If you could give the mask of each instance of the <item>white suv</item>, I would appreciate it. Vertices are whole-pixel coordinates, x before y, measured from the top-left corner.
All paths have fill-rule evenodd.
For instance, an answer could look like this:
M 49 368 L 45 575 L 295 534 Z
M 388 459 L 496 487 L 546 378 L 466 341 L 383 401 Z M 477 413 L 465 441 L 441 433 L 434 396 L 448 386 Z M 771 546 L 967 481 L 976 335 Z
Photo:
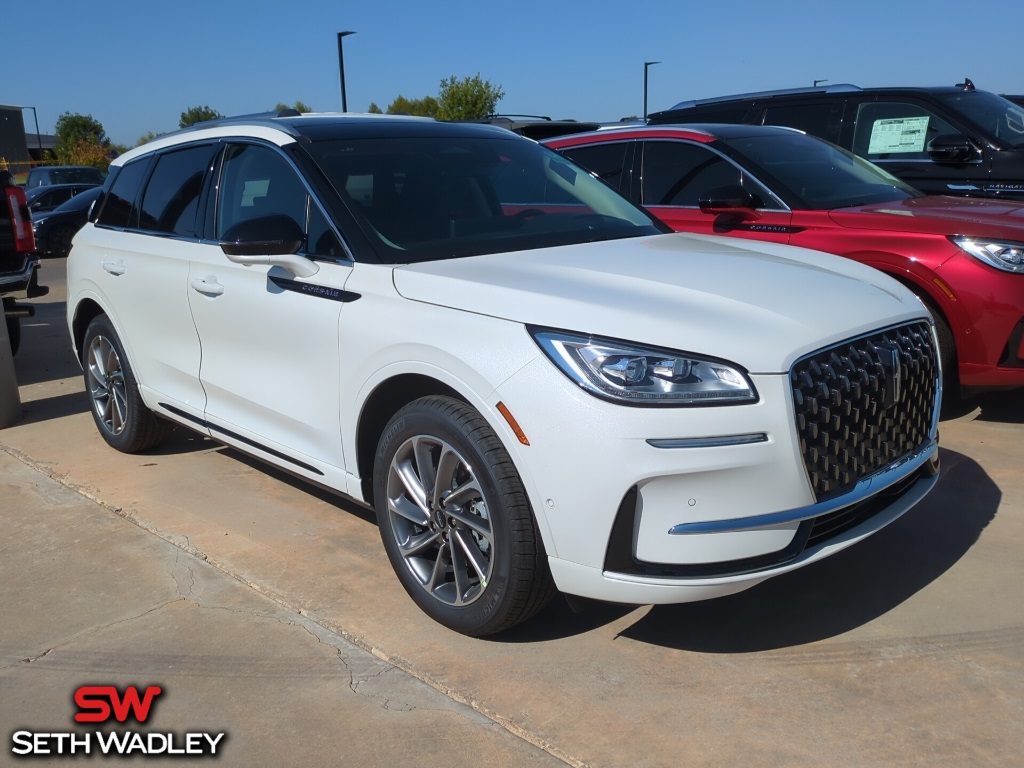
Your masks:
M 310 115 L 221 120 L 158 139 L 119 157 L 68 259 L 68 317 L 99 432 L 114 449 L 139 452 L 154 447 L 176 423 L 374 507 L 385 548 L 404 587 L 427 615 L 470 636 L 499 632 L 535 614 L 556 592 L 633 604 L 682 602 L 730 594 L 832 554 L 884 527 L 919 501 L 936 484 L 940 372 L 930 315 L 908 290 L 880 273 L 839 257 L 764 243 L 674 234 L 591 175 L 532 141 L 496 127 L 370 116 Z

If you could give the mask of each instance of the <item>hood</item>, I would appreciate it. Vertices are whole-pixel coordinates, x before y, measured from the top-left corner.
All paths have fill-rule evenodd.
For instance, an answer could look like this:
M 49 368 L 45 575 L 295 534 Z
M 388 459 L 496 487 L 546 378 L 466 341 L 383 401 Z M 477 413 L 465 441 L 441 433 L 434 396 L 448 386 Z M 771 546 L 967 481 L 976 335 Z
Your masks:
M 399 294 L 408 299 L 529 324 L 574 331 L 725 358 L 755 373 L 787 372 L 794 359 L 821 347 L 880 327 L 928 315 L 916 298 L 897 282 L 872 269 L 846 259 L 800 248 L 711 236 L 676 234 L 396 266 L 393 281 Z
M 838 224 L 846 228 L 883 230 L 944 235 L 966 235 L 1003 238 L 1024 242 L 1024 202 L 945 196 L 926 196 L 916 198 L 832 211 L 830 217 Z

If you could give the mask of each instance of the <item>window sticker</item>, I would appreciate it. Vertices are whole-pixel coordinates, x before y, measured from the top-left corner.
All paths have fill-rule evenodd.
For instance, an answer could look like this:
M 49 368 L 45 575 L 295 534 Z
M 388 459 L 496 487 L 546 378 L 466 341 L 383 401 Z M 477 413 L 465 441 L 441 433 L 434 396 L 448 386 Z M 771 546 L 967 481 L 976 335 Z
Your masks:
M 924 152 L 929 116 L 916 117 L 898 118 L 878 120 L 873 124 L 868 149 L 868 154 Z
M 245 181 L 240 205 L 244 208 L 253 207 L 257 198 L 262 198 L 267 196 L 270 183 L 269 179 L 261 180 L 249 180 Z

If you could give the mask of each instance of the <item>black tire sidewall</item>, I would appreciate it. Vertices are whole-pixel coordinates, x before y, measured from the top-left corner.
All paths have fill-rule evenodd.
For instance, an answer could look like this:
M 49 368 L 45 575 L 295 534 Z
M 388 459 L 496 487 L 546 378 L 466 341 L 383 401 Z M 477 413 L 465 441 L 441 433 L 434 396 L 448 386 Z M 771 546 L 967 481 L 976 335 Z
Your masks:
M 99 315 L 89 323 L 83 338 L 81 358 L 87 394 L 90 400 L 90 409 L 97 428 L 103 438 L 111 447 L 126 453 L 133 453 L 153 446 L 162 439 L 161 431 L 166 431 L 144 404 L 134 373 L 119 336 L 106 315 Z M 105 426 L 96 410 L 91 394 L 88 364 L 89 350 L 96 336 L 104 336 L 115 350 L 124 379 L 126 408 L 125 428 L 118 434 L 112 434 Z
M 455 631 L 474 636 L 489 634 L 508 624 L 508 614 L 513 608 L 507 598 L 513 567 L 512 531 L 504 499 L 519 493 L 526 504 L 520 481 L 499 480 L 495 476 L 493 463 L 480 449 L 476 441 L 462 429 L 470 412 L 485 425 L 482 419 L 464 403 L 450 398 L 426 398 L 412 403 L 399 411 L 382 434 L 375 457 L 373 478 L 375 507 L 383 544 L 393 567 L 407 593 L 428 616 Z M 430 596 L 410 571 L 398 547 L 387 506 L 387 477 L 394 454 L 405 441 L 417 435 L 429 435 L 443 440 L 458 450 L 473 467 L 487 505 L 493 536 L 491 579 L 480 597 L 466 607 L 449 606 Z M 453 418 L 444 414 L 454 412 L 460 415 Z M 489 435 L 497 438 L 488 427 Z

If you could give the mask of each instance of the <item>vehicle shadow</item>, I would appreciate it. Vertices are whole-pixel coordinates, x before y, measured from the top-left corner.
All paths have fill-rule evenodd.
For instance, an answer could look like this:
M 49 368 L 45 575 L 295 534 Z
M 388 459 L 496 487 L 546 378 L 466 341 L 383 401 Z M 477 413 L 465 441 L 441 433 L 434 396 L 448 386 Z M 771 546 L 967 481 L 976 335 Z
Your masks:
M 1024 390 L 1015 389 L 976 394 L 965 398 L 946 397 L 943 401 L 941 421 L 963 418 L 971 414 L 975 420 L 1016 424 L 1024 423 Z
M 19 386 L 37 384 L 81 376 L 82 372 L 73 352 L 65 318 L 65 301 L 46 301 L 37 299 L 30 302 L 36 311 L 33 317 L 21 319 L 22 337 L 20 348 L 14 359 L 16 375 Z
M 676 605 L 654 606 L 618 635 L 671 649 L 720 654 L 748 653 L 795 647 L 837 636 L 877 619 L 938 579 L 968 552 L 994 518 L 1003 494 L 978 463 L 959 453 L 941 449 L 943 475 L 934 491 L 911 511 L 874 536 L 824 561 L 770 580 L 742 593 L 712 600 Z M 624 616 L 632 607 L 603 606 L 576 616 L 562 604 L 556 603 L 536 619 L 492 639 L 515 643 L 539 642 L 583 633 Z

